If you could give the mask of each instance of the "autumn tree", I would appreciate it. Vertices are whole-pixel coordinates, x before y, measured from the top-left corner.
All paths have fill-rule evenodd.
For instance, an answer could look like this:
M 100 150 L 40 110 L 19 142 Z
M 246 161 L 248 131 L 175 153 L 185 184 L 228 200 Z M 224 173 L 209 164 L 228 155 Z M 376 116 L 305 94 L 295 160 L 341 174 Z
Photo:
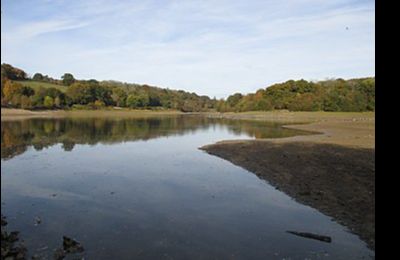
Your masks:
M 10 81 L 12 80 L 6 80 L 4 84 L 3 91 L 3 97 L 4 101 L 1 103 L 8 104 L 9 104 L 13 106 L 17 106 L 20 104 L 20 100 L 21 96 L 25 96 L 29 97 L 33 95 L 35 91 L 31 88 L 22 85 L 22 84 L 15 82 Z
M 16 68 L 8 64 L 2 64 L 1 67 L 1 76 L 2 78 L 6 78 L 10 80 L 26 80 L 27 78 L 27 73 L 24 71 L 18 68 Z

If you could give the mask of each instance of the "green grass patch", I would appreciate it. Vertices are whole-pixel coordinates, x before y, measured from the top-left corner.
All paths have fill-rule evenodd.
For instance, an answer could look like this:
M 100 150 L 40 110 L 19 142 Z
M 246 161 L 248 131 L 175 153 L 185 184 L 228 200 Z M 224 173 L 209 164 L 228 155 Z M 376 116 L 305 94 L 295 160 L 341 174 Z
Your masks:
M 41 87 L 46 88 L 54 88 L 58 89 L 63 92 L 66 92 L 67 88 L 66 86 L 59 85 L 45 82 L 33 81 L 27 80 L 25 81 L 15 81 L 25 86 L 30 87 L 35 90 L 35 91 Z

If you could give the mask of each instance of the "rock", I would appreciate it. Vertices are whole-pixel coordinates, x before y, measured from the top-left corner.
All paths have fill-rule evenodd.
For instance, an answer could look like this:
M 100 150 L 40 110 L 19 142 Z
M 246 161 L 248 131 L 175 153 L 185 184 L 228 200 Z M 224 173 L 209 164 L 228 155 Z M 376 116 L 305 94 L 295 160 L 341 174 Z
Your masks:
M 63 236 L 63 244 L 62 248 L 55 249 L 54 256 L 53 256 L 55 260 L 60 260 L 64 259 L 67 255 L 68 254 L 80 253 L 84 251 L 84 249 L 82 245 L 80 243 L 73 239 L 65 236 Z
M 31 259 L 34 260 L 40 260 L 41 258 L 39 255 L 35 254 L 34 254 Z
M 41 220 L 40 217 L 36 217 L 35 220 L 35 224 L 34 225 L 36 226 L 40 224 L 41 224 Z
M 60 248 L 56 250 L 55 249 L 54 255 L 55 256 L 53 256 L 55 260 L 61 260 L 65 258 L 66 254 L 64 250 Z
M 75 240 L 65 236 L 63 236 L 63 249 L 68 253 L 72 253 L 83 252 L 84 250 L 83 246 L 80 243 Z
M 12 260 L 25 259 L 26 253 L 27 251 L 24 245 L 20 244 L 17 245 L 16 243 L 19 239 L 19 232 L 15 231 L 9 233 L 6 231 L 6 227 L 7 223 L 4 216 L 1 216 L 2 221 L 1 224 L 1 259 L 10 259 Z
M 6 226 L 7 224 L 6 218 L 2 215 L 1 216 L 1 226 Z
M 18 239 L 19 232 L 15 231 L 12 232 L 11 231 L 8 237 L 8 241 L 12 243 L 18 241 L 19 237 Z

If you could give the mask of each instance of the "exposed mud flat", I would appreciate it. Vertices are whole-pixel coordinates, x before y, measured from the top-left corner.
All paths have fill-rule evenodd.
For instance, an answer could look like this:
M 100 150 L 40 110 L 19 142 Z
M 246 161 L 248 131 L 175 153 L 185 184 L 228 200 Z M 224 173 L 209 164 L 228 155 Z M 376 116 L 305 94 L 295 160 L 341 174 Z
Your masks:
M 285 142 L 277 142 L 265 140 L 256 140 L 254 141 L 243 141 L 221 142 L 212 145 L 208 145 L 201 148 L 211 154 L 221 157 L 254 173 L 300 202 L 315 208 L 347 227 L 353 232 L 358 235 L 373 249 L 375 248 L 375 149 L 348 147 L 332 144 L 299 141 Z

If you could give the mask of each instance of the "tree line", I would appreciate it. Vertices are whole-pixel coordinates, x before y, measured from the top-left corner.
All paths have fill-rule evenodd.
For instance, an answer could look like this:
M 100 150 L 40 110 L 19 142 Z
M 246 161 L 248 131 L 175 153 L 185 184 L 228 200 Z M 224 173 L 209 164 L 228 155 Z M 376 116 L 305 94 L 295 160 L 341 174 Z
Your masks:
M 180 90 L 173 90 L 145 85 L 131 84 L 114 81 L 78 80 L 70 73 L 66 73 L 59 79 L 54 79 L 48 76 L 37 73 L 31 78 L 22 70 L 7 64 L 1 64 L 1 103 L 3 107 L 11 107 L 29 109 L 49 109 L 88 108 L 95 109 L 112 106 L 140 109 L 148 108 L 174 109 L 186 112 L 194 112 L 214 110 L 221 112 L 263 111 L 286 109 L 293 111 L 375 111 L 375 77 L 345 80 L 341 79 L 336 79 L 314 82 L 303 80 L 290 80 L 283 83 L 276 84 L 246 95 L 239 93 L 232 94 L 226 99 L 217 100 Z M 63 91 L 55 87 L 46 87 L 32 88 L 21 83 L 30 81 L 48 83 L 58 86 L 63 86 L 67 89 Z
M 180 110 L 186 112 L 192 112 L 207 111 L 215 106 L 216 100 L 205 96 L 200 96 L 194 93 L 160 88 L 146 85 L 131 84 L 114 81 L 98 81 L 94 79 L 88 80 L 78 80 L 70 73 L 65 73 L 59 80 L 37 73 L 31 78 L 22 70 L 7 64 L 1 64 L 1 103 L 3 107 L 8 107 L 30 109 L 47 109 L 88 108 L 95 109 L 113 106 L 140 109 L 171 109 Z M 34 88 L 27 86 L 26 82 L 40 82 L 53 84 L 54 86 Z M 60 90 L 62 86 L 65 87 L 65 91 Z
M 255 93 L 244 95 L 237 93 L 231 95 L 225 100 L 218 101 L 216 105 L 216 109 L 221 112 L 225 112 L 232 111 L 236 112 L 251 111 L 262 111 L 286 109 L 292 111 L 375 111 L 375 78 L 370 77 L 368 78 L 352 79 L 348 80 L 340 79 L 335 79 L 316 82 L 311 82 L 304 80 L 290 80 L 283 83 L 276 84 L 264 89 L 260 89 Z

